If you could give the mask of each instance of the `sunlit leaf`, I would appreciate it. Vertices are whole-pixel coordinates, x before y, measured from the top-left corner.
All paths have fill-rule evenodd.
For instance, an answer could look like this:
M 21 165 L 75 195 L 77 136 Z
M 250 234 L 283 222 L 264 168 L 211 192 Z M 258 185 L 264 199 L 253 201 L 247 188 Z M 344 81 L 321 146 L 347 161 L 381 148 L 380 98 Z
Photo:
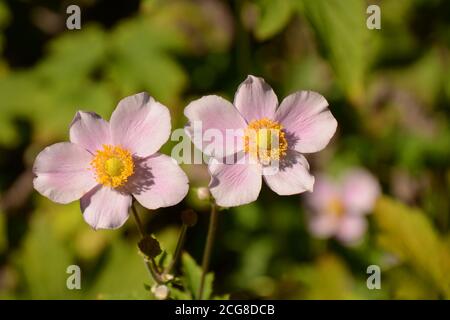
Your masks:
M 197 299 L 198 292 L 200 287 L 200 283 L 202 271 L 200 266 L 198 266 L 194 259 L 187 253 L 183 253 L 182 258 L 182 265 L 183 275 L 182 280 L 186 288 L 190 291 L 193 298 Z M 209 299 L 212 293 L 214 277 L 213 273 L 208 273 L 205 278 L 204 289 L 202 299 Z
M 259 40 L 266 40 L 270 38 L 275 35 L 285 27 L 289 21 L 294 10 L 293 4 L 292 0 L 280 0 L 276 1 L 268 0 L 257 0 L 255 2 L 259 10 L 259 16 L 255 27 L 254 32 L 256 36 Z
M 86 297 L 104 299 L 151 299 L 151 294 L 144 289 L 143 282 L 150 283 L 149 275 L 143 261 L 143 257 L 138 254 L 138 250 L 134 244 L 126 242 L 120 239 L 118 239 L 111 244 L 111 251 L 107 253 L 107 257 L 93 286 L 89 291 L 89 295 Z
M 31 228 L 26 238 L 20 251 L 15 255 L 14 259 L 15 263 L 23 275 L 26 288 L 24 298 L 41 299 L 51 299 L 78 298 L 80 292 L 76 290 L 68 290 L 66 283 L 67 279 L 70 275 L 66 273 L 67 268 L 74 262 L 71 254 L 67 248 L 55 237 L 46 216 L 40 215 L 33 218 Z
M 419 274 L 423 276 L 438 290 L 443 294 L 449 295 L 450 289 L 450 285 L 448 274 L 450 271 L 450 260 L 449 253 L 442 240 L 421 210 L 410 208 L 389 198 L 385 197 L 379 200 L 375 210 L 375 217 L 379 230 L 378 239 L 379 243 L 385 250 L 394 254 L 403 262 L 409 265 Z
M 294 278 L 304 285 L 306 292 L 304 293 L 306 299 L 320 299 L 324 300 L 331 299 L 358 299 L 363 298 L 357 294 L 355 283 L 350 272 L 342 260 L 336 256 L 329 254 L 320 257 L 314 265 L 305 265 L 298 267 L 294 273 Z
M 346 1 L 334 0 L 302 0 L 303 3 L 304 13 L 311 23 L 316 33 L 335 72 L 338 81 L 349 97 L 355 101 L 359 101 L 364 93 L 364 85 L 366 72 L 368 68 L 370 60 L 370 56 L 368 48 L 370 44 L 369 34 L 366 25 L 366 5 L 364 0 L 350 0 Z

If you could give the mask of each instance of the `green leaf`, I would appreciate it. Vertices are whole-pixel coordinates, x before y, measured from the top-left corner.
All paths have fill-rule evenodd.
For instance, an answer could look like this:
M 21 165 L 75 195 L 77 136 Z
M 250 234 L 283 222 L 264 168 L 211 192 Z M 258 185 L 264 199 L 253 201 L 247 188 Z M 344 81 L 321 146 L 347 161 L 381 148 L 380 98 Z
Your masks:
M 292 276 L 291 281 L 296 280 L 303 284 L 305 290 L 300 298 L 325 300 L 330 299 L 358 299 L 363 298 L 356 292 L 355 282 L 350 272 L 344 263 L 338 256 L 327 254 L 318 258 L 314 265 L 302 265 L 291 272 Z
M 13 261 L 23 275 L 23 279 L 26 287 L 25 295 L 21 298 L 34 299 L 58 299 L 79 298 L 79 291 L 75 290 L 69 290 L 65 284 L 69 275 L 66 273 L 67 267 L 73 264 L 73 258 L 69 250 L 55 236 L 47 219 L 48 217 L 41 215 L 36 215 L 31 222 L 31 228 L 24 241 L 21 250 L 15 254 Z M 83 290 L 83 279 L 81 283 Z
M 192 297 L 190 293 L 183 291 L 177 288 L 171 287 L 170 288 L 170 298 L 176 300 L 188 300 L 192 299 Z
M 450 257 L 444 241 L 437 233 L 430 222 L 420 209 L 411 208 L 387 197 L 384 197 L 379 200 L 375 209 L 375 220 L 379 228 L 378 241 L 379 245 L 387 251 L 393 254 L 412 268 L 421 276 L 426 278 L 437 290 L 448 297 L 450 297 L 450 283 L 448 275 L 450 272 Z
M 7 248 L 7 238 L 6 221 L 7 223 L 6 214 L 2 211 L 0 209 L 0 254 L 2 254 L 4 250 L 8 249 Z
M 89 297 L 100 299 L 151 299 L 151 294 L 144 289 L 143 281 L 150 281 L 150 276 L 147 271 L 142 258 L 138 253 L 134 244 L 126 242 L 118 237 L 111 245 L 110 251 L 107 255 L 105 261 L 106 263 L 100 268 L 101 272 L 96 278 L 95 282 L 89 293 Z
M 370 58 L 368 44 L 369 31 L 366 26 L 366 3 L 362 0 L 302 0 L 303 3 L 304 13 L 311 23 L 320 41 L 335 72 L 337 80 L 348 96 L 354 101 L 358 101 L 364 97 L 364 88 L 365 74 L 369 64 Z
M 182 280 L 185 288 L 191 292 L 191 296 L 195 299 L 198 299 L 198 290 L 199 290 L 202 271 L 201 267 L 199 267 L 195 261 L 188 253 L 184 252 L 182 256 L 182 265 L 183 275 Z M 210 299 L 213 289 L 213 285 L 214 277 L 213 273 L 208 273 L 205 278 L 203 297 L 203 299 Z
M 256 37 L 260 40 L 265 40 L 269 39 L 275 35 L 285 27 L 289 21 L 292 15 L 294 8 L 291 0 L 279 0 L 275 1 L 271 0 L 257 0 L 256 4 L 259 10 L 259 18 L 256 24 L 254 31 Z
M 186 74 L 179 64 L 171 56 L 166 47 L 172 45 L 171 41 L 178 42 L 178 34 L 165 30 L 161 30 L 141 18 L 123 22 L 111 36 L 112 53 L 113 58 L 107 66 L 106 71 L 107 75 L 118 85 L 123 95 L 133 92 L 138 92 L 144 90 L 148 91 L 156 99 L 166 103 L 175 103 L 174 98 L 180 94 L 186 83 Z
M 0 28 L 2 28 L 6 26 L 9 22 L 11 17 L 9 10 L 7 6 L 4 2 L 0 2 Z

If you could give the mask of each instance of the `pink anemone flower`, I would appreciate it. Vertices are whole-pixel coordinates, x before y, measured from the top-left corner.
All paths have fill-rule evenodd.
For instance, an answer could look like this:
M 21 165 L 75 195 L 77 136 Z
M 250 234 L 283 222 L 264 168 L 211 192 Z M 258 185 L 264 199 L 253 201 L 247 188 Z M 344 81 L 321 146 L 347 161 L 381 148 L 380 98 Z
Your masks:
M 311 91 L 298 91 L 285 98 L 278 107 L 278 98 L 272 89 L 262 78 L 248 76 L 237 90 L 233 104 L 222 98 L 214 95 L 206 96 L 192 102 L 186 107 L 184 112 L 189 121 L 185 129 L 195 146 L 213 159 L 209 163 L 209 170 L 211 175 L 210 190 L 218 205 L 228 207 L 243 205 L 256 200 L 262 187 L 262 176 L 270 188 L 279 195 L 290 195 L 313 190 L 314 178 L 309 172 L 309 164 L 302 154 L 320 151 L 328 144 L 337 127 L 337 122 L 329 110 L 327 100 L 319 94 Z M 211 131 L 222 133 L 223 139 L 212 139 L 207 135 Z M 222 158 L 231 156 L 243 160 L 234 163 L 224 162 Z M 267 165 L 268 161 L 278 162 L 278 169 L 276 173 Z M 231 131 L 234 143 L 228 143 Z M 197 130 L 198 124 L 201 124 L 201 130 Z
M 308 195 L 307 202 L 311 210 L 309 217 L 309 228 L 312 234 L 319 238 L 328 238 L 334 236 L 340 241 L 346 244 L 357 244 L 361 239 L 367 228 L 367 222 L 364 216 L 371 212 L 380 193 L 380 187 L 376 179 L 368 172 L 362 169 L 352 169 L 344 174 L 339 181 L 335 181 L 325 176 L 319 176 L 317 179 L 314 192 Z
M 56 143 L 44 149 L 37 157 L 33 166 L 34 180 L 34 189 L 54 202 L 65 204 L 79 199 L 85 221 L 95 229 L 115 229 L 123 225 L 128 217 L 133 197 L 146 208 L 153 209 L 175 205 L 184 198 L 188 190 L 188 180 L 186 175 L 172 158 L 157 152 L 168 139 L 171 131 L 170 116 L 168 109 L 144 92 L 122 99 L 112 115 L 109 123 L 94 113 L 81 111 L 77 112 L 70 126 L 70 142 Z

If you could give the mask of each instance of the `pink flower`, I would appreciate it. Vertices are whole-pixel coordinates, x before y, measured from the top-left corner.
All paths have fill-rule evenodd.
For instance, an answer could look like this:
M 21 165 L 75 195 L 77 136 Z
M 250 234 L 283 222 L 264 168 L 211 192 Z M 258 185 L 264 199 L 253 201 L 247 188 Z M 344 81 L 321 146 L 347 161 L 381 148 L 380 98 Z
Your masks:
M 316 183 L 314 192 L 308 195 L 307 202 L 312 211 L 309 217 L 309 230 L 316 236 L 320 238 L 327 238 L 334 236 L 343 243 L 353 244 L 359 242 L 366 230 L 367 226 L 365 215 L 371 212 L 376 200 L 380 193 L 380 188 L 376 179 L 369 173 L 362 169 L 353 169 L 344 174 L 341 180 L 337 182 L 331 180 L 327 177 L 323 176 L 318 177 Z
M 70 127 L 70 142 L 57 143 L 46 148 L 37 156 L 33 167 L 35 189 L 43 195 L 55 202 L 65 204 L 80 199 L 81 208 L 85 221 L 95 229 L 114 229 L 123 225 L 128 217 L 133 196 L 142 206 L 151 209 L 175 205 L 184 198 L 188 190 L 188 180 L 185 174 L 172 158 L 157 152 L 168 139 L 171 131 L 170 116 L 168 109 L 144 92 L 121 100 L 112 115 L 109 123 L 96 114 L 88 112 L 77 112 Z
M 269 187 L 279 195 L 289 195 L 313 190 L 314 177 L 310 175 L 308 162 L 302 154 L 320 151 L 326 146 L 336 130 L 337 122 L 328 109 L 328 104 L 324 97 L 317 93 L 309 91 L 300 91 L 287 96 L 278 107 L 278 98 L 268 84 L 261 78 L 248 76 L 238 89 L 235 96 L 234 105 L 221 97 L 212 95 L 203 97 L 190 103 L 185 109 L 184 113 L 189 120 L 186 130 L 195 146 L 214 159 L 208 164 L 211 175 L 210 190 L 218 205 L 228 207 L 246 204 L 256 200 L 260 191 L 263 177 Z M 211 139 L 207 137 L 208 129 L 221 133 L 226 139 Z M 228 164 L 223 163 L 222 158 L 234 155 L 242 160 L 238 163 Z M 268 161 L 279 161 L 279 171 L 274 175 L 267 165 Z M 234 132 L 236 143 L 228 144 L 230 130 Z M 201 122 L 202 132 L 196 131 L 196 125 Z

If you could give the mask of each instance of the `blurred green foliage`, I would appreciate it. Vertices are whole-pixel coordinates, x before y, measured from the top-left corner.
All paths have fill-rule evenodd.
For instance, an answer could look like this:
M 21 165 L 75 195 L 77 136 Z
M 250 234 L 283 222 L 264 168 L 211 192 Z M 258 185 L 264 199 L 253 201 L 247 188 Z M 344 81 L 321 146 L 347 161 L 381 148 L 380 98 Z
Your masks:
M 131 13 L 95 14 L 103 1 L 78 1 L 82 8 L 82 30 L 65 30 L 65 8 L 46 1 L 35 4 L 12 1 L 0 2 L 0 269 L 0 299 L 151 299 L 148 287 L 152 286 L 137 247 L 138 235 L 132 220 L 117 231 L 93 231 L 84 222 L 77 203 L 64 206 L 54 204 L 32 191 L 30 170 L 36 154 L 47 145 L 68 138 L 68 126 L 78 109 L 94 111 L 107 118 L 121 97 L 145 90 L 170 108 L 173 128 L 183 127 L 183 107 L 193 99 L 205 94 L 219 94 L 231 100 L 238 85 L 249 73 L 264 77 L 274 88 L 280 99 L 293 91 L 308 89 L 318 91 L 326 97 L 339 124 L 338 132 L 327 149 L 308 158 L 314 171 L 336 174 L 351 166 L 365 166 L 379 179 L 385 195 L 378 203 L 370 220 L 370 229 L 360 247 L 345 247 L 336 242 L 315 239 L 307 232 L 303 196 L 279 197 L 264 187 L 257 203 L 220 212 L 220 225 L 211 267 L 206 284 L 206 296 L 213 298 L 240 298 L 331 299 L 450 299 L 450 240 L 449 231 L 450 199 L 450 128 L 449 123 L 450 81 L 450 5 L 446 0 L 376 0 L 381 9 L 381 30 L 367 30 L 366 0 L 261 0 L 223 1 L 143 0 Z M 207 228 L 208 204 L 196 199 L 194 188 L 187 199 L 177 207 L 150 212 L 140 210 L 148 231 L 154 234 L 169 258 L 173 252 L 181 223 L 180 212 L 190 206 L 200 212 L 199 224 L 188 230 L 186 250 L 178 267 L 179 283 L 170 288 L 172 298 L 196 298 L 200 274 L 199 265 Z M 82 290 L 66 289 L 66 268 L 73 263 L 81 266 L 82 272 Z M 368 290 L 366 267 L 373 263 L 382 268 L 382 290 Z M 206 186 L 209 179 L 204 167 L 184 165 L 194 187 Z M 38 52 L 31 61 L 26 60 L 28 52 Z M 49 23 L 49 10 L 57 22 Z M 43 50 L 32 50 L 37 42 Z M 169 153 L 172 142 L 163 150 Z

